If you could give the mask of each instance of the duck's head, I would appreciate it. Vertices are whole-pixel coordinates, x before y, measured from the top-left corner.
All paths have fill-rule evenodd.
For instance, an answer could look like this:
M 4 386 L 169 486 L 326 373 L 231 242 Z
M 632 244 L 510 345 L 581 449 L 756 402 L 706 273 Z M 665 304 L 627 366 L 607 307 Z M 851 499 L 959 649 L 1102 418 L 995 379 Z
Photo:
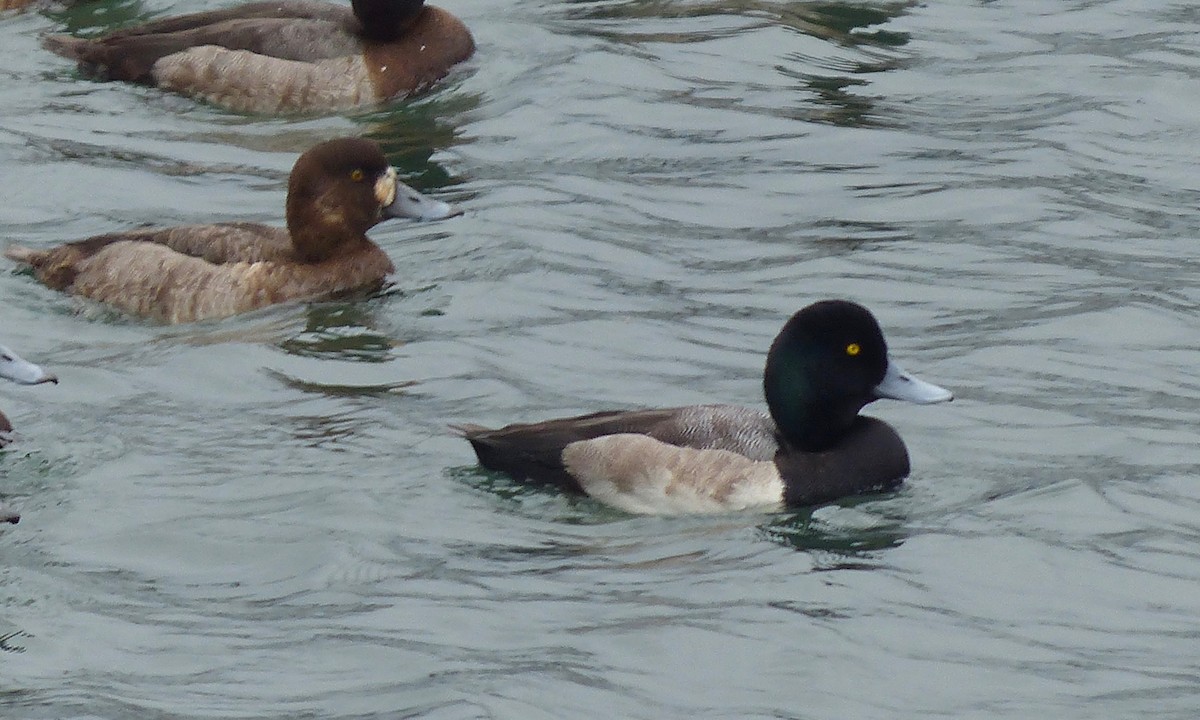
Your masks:
M 290 174 L 287 202 L 287 225 L 297 254 L 303 261 L 316 262 L 335 256 L 349 244 L 364 241 L 367 230 L 387 218 L 442 219 L 463 213 L 455 206 L 427 197 L 397 180 L 396 171 L 390 166 L 377 143 L 362 138 L 342 138 L 318 144 L 300 156 Z
M 845 300 L 827 300 L 805 307 L 790 318 L 771 345 L 764 374 L 764 391 L 770 412 L 786 442 L 794 448 L 807 451 L 823 450 L 837 443 L 851 427 L 863 406 L 877 399 L 890 398 L 923 404 L 949 401 L 954 397 L 949 391 L 908 374 L 890 360 L 885 339 L 878 323 L 870 311 L 859 305 Z
M 352 0 L 352 11 L 361 25 L 360 32 L 363 36 L 374 40 L 385 41 L 391 40 L 403 32 L 415 19 L 424 7 L 424 0 Z

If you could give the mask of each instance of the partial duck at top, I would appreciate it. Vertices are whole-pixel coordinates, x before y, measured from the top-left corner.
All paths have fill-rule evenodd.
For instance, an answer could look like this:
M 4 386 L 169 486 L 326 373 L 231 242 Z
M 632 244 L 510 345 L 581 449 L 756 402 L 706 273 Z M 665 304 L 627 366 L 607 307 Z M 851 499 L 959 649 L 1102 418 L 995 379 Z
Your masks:
M 84 72 L 106 79 L 151 85 L 239 112 L 274 114 L 335 112 L 374 105 L 419 92 L 445 76 L 454 65 L 470 57 L 476 47 L 467 26 L 448 12 L 418 0 L 352 0 L 350 7 L 308 0 L 283 0 L 279 2 L 256 2 L 225 9 L 164 18 L 88 39 L 64 35 L 46 35 L 44 45 L 53 52 L 77 61 Z
M 137 229 L 105 234 L 45 249 L 11 245 L 3 253 L 9 258 L 31 266 L 36 277 L 49 287 L 109 304 L 130 313 L 170 323 L 216 319 L 280 303 L 316 299 L 380 286 L 395 267 L 387 255 L 365 232 L 387 218 L 440 219 L 462 214 L 458 207 L 426 196 L 399 181 L 376 142 L 360 138 L 340 138 L 315 145 L 299 157 L 290 173 L 286 202 L 286 228 L 243 222 Z
M 585 494 L 623 510 L 640 513 L 716 512 L 815 505 L 852 495 L 895 488 L 910 471 L 908 451 L 896 431 L 883 421 L 858 414 L 865 405 L 883 397 L 923 404 L 952 400 L 951 392 L 916 378 L 891 361 L 884 336 L 874 316 L 863 306 L 842 299 L 812 303 L 793 315 L 778 334 L 767 355 L 763 386 L 769 412 L 732 405 L 699 405 L 661 409 L 619 410 L 491 429 L 473 424 L 455 427 L 472 445 L 481 465 L 521 480 Z
M 0 0 L 0 12 L 14 10 L 24 10 L 36 6 L 38 7 L 51 4 L 49 0 Z M 60 0 L 60 4 L 66 5 L 71 4 L 70 0 Z

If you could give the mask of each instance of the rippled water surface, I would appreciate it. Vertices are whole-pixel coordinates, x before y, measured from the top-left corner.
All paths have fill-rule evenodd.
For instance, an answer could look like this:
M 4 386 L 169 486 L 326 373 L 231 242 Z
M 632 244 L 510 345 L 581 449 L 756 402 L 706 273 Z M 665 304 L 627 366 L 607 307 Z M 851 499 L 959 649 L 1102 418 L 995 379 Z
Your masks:
M 400 269 L 380 295 L 274 309 L 221 322 L 166 328 L 68 299 L 7 268 L 0 275 L 4 343 L 59 374 L 60 386 L 0 386 L 0 403 L 23 437 L 0 456 L 0 499 L 23 510 L 23 521 L 0 532 L 0 712 L 6 718 L 805 718 L 1195 718 L 1200 701 L 1200 319 L 1200 174 L 1200 13 L 1192 3 L 1136 1 L 865 2 L 444 0 L 476 33 L 479 54 L 429 96 L 356 117 L 265 119 L 234 115 L 150 89 L 94 83 L 37 46 L 44 31 L 91 32 L 147 16 L 227 5 L 222 0 L 108 0 L 0 18 L 0 241 L 44 245 L 146 223 L 281 219 L 286 176 L 297 153 L 326 137 L 360 133 L 380 140 L 408 182 L 467 208 L 466 217 L 439 224 L 384 224 L 372 232 Z M 764 352 L 785 317 L 814 298 L 851 297 L 875 309 L 904 365 L 959 395 L 947 406 L 872 405 L 906 437 L 915 470 L 902 491 L 794 513 L 662 518 L 627 516 L 586 501 L 525 489 L 476 468 L 469 447 L 446 430 L 448 422 L 499 424 L 609 407 L 724 401 L 758 405 Z

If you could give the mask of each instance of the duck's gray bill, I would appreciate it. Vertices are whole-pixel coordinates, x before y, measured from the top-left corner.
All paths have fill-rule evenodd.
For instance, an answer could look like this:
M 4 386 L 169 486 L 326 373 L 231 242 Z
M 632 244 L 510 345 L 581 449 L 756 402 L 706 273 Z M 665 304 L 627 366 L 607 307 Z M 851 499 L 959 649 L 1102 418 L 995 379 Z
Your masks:
M 390 218 L 410 218 L 420 220 L 438 220 L 452 217 L 463 214 L 463 210 L 457 206 L 428 197 L 401 182 L 397 181 L 395 197 L 391 203 L 383 208 L 384 216 Z
M 20 357 L 7 348 L 0 345 L 0 377 L 7 379 L 20 384 L 27 384 L 31 385 L 49 382 L 58 383 L 56 376 L 47 372 L 43 368 Z
M 953 399 L 953 393 L 942 387 L 924 381 L 908 373 L 889 359 L 887 369 L 883 380 L 876 386 L 874 390 L 877 397 L 906 401 L 921 404 L 929 404 L 949 401 Z

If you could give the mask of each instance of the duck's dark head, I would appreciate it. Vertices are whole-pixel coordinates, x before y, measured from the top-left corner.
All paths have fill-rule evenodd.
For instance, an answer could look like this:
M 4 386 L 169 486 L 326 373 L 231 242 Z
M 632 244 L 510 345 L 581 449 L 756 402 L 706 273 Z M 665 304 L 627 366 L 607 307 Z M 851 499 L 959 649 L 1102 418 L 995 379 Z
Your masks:
M 290 176 L 287 203 L 287 225 L 297 254 L 303 261 L 316 262 L 332 257 L 349 244 L 362 241 L 370 228 L 386 218 L 442 219 L 462 213 L 457 207 L 427 197 L 397 180 L 395 170 L 390 166 L 377 143 L 363 138 L 342 138 L 318 144 L 303 154 L 297 161 Z
M 837 443 L 851 427 L 862 407 L 875 400 L 886 397 L 920 403 L 942 402 L 953 398 L 950 392 L 909 375 L 889 360 L 887 345 L 878 322 L 866 308 L 848 301 L 830 300 L 812 304 L 793 315 L 771 345 L 764 374 L 764 391 L 770 412 L 786 442 L 794 448 L 807 451 L 823 450 Z
M 424 0 L 352 0 L 353 12 L 360 24 L 360 32 L 363 36 L 373 40 L 384 41 L 392 40 L 406 30 L 421 12 L 424 6 Z

